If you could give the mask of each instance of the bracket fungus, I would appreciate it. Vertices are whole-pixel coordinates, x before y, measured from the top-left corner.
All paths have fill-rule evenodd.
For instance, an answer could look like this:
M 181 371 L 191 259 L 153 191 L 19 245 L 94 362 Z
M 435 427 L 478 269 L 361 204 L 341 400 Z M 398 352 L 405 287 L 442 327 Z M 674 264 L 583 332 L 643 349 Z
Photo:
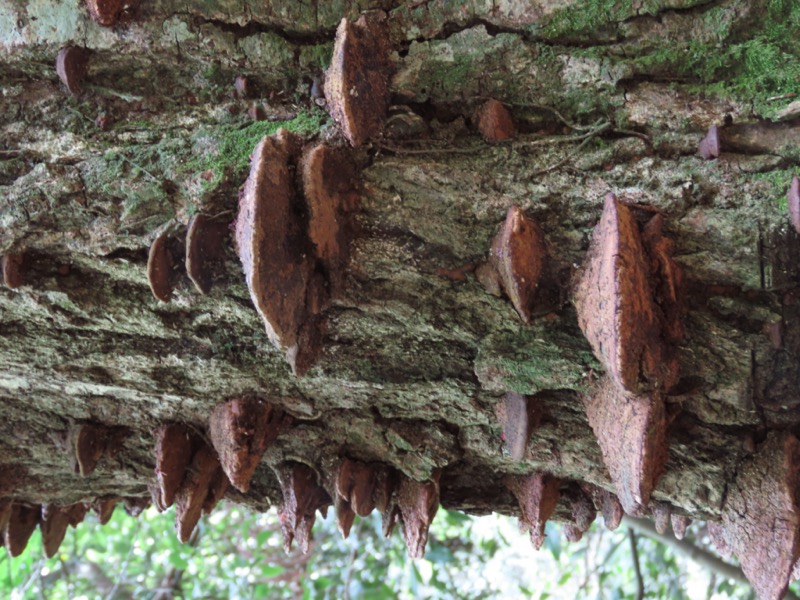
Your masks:
M 437 470 L 433 472 L 430 480 L 421 482 L 402 476 L 396 494 L 396 503 L 402 523 L 404 540 L 406 544 L 409 557 L 414 559 L 423 557 L 428 537 L 429 528 L 439 508 L 439 481 L 441 472 Z
M 530 323 L 533 317 L 534 302 L 547 251 L 542 231 L 536 222 L 525 214 L 520 207 L 512 205 L 508 210 L 503 224 L 493 241 L 488 262 L 481 270 L 479 276 L 489 292 L 495 294 L 498 287 L 504 291 L 525 323 Z
M 79 423 L 71 425 L 67 433 L 67 444 L 73 471 L 84 477 L 91 475 L 103 457 L 113 457 L 130 431 L 124 427 L 110 426 L 94 423 Z
M 191 463 L 187 469 L 181 485 L 175 495 L 176 515 L 176 528 L 179 540 L 185 543 L 189 540 L 202 514 L 209 514 L 226 492 L 229 482 L 212 447 L 202 442 L 194 453 Z
M 364 517 L 370 514 L 375 507 L 374 495 L 376 474 L 373 466 L 344 458 L 337 473 L 336 486 L 336 494 L 350 506 L 354 513 Z
M 511 114 L 507 107 L 501 102 L 492 98 L 483 103 L 476 111 L 474 117 L 477 127 L 485 140 L 491 143 L 504 141 L 512 139 L 517 136 L 517 129 Z
M 789 158 L 793 157 L 796 151 L 796 143 L 797 137 L 800 132 L 800 120 L 794 119 L 784 122 L 759 121 L 752 123 L 742 123 L 732 124 L 727 122 L 724 126 L 712 126 L 705 137 L 700 143 L 698 151 L 703 158 L 708 159 L 718 158 L 722 151 L 756 154 L 772 154 Z
M 669 530 L 671 522 L 671 507 L 669 504 L 661 502 L 654 502 L 651 507 L 652 514 L 656 531 L 660 534 L 663 535 Z
M 541 412 L 529 397 L 514 392 L 510 392 L 505 394 L 502 400 L 495 405 L 494 411 L 501 428 L 505 447 L 512 459 L 518 461 L 524 458 L 531 432 L 538 427 L 541 417 Z
M 155 298 L 163 302 L 170 302 L 178 276 L 176 267 L 184 261 L 184 250 L 179 240 L 171 238 L 167 233 L 162 233 L 151 244 L 148 256 L 147 271 L 148 283 Z
M 23 265 L 24 259 L 22 254 L 16 253 L 10 253 L 2 256 L 0 260 L 2 267 L 3 282 L 5 286 L 11 289 L 18 289 L 23 283 Z
M 292 425 L 293 418 L 280 409 L 258 398 L 236 398 L 214 408 L 209 420 L 209 436 L 218 455 L 222 468 L 233 486 L 245 494 L 249 489 L 251 480 L 266 449 L 274 443 L 280 434 Z
M 182 483 L 187 470 L 192 461 L 194 450 L 197 444 L 196 437 L 184 424 L 169 424 L 159 428 L 156 433 L 156 465 L 155 470 L 157 481 L 157 498 L 156 505 L 163 511 L 174 503 L 176 494 Z
M 787 194 L 787 201 L 791 222 L 796 232 L 800 234 L 800 180 L 796 174 L 794 174 Z
M 90 15 L 97 24 L 106 27 L 112 27 L 116 25 L 123 11 L 133 4 L 133 0 L 86 0 L 87 7 Z
M 56 61 L 56 69 L 58 76 L 71 94 L 76 95 L 80 93 L 82 81 L 87 77 L 90 53 L 89 49 L 73 46 L 67 46 L 60 49 Z
M 753 456 L 746 459 L 739 470 L 735 481 L 729 489 L 722 511 L 722 524 L 714 528 L 709 524 L 709 531 L 720 551 L 730 551 L 738 556 L 743 571 L 761 599 L 777 600 L 783 597 L 791 580 L 793 569 L 800 556 L 800 441 L 789 432 L 771 432 Z
M 671 524 L 674 535 L 676 539 L 681 540 L 684 538 L 686 530 L 692 522 L 690 518 L 682 515 L 671 514 Z
M 345 137 L 353 147 L 358 147 L 381 132 L 389 106 L 390 96 L 389 79 L 392 67 L 389 55 L 388 32 L 384 21 L 386 17 L 384 13 L 376 11 L 361 16 L 355 23 L 344 17 L 337 28 L 330 68 L 326 72 L 324 88 L 325 97 L 332 117 L 339 125 Z
M 4 544 L 9 553 L 13 557 L 20 556 L 24 551 L 31 536 L 39 523 L 41 512 L 41 505 L 30 505 L 14 503 L 11 507 L 7 522 L 4 531 Z
M 98 520 L 101 525 L 104 525 L 108 523 L 112 517 L 117 504 L 119 501 L 119 497 L 112 496 L 108 497 L 97 498 L 91 505 L 92 508 L 98 516 Z
M 560 496 L 560 489 L 561 480 L 547 473 L 535 473 L 525 476 L 506 476 L 505 485 L 513 494 L 517 500 L 521 511 L 520 526 L 525 531 L 530 531 L 531 540 L 533 545 L 537 550 L 541 548 L 545 537 L 544 529 L 547 521 L 556 509 Z
M 709 129 L 705 137 L 701 141 L 699 145 L 698 151 L 701 157 L 707 160 L 718 158 L 720 154 L 720 145 L 719 130 L 718 126 L 714 125 L 709 128 Z
M 224 243 L 230 231 L 226 222 L 214 219 L 202 214 L 193 216 L 189 224 L 186 239 L 185 266 L 188 275 L 197 290 L 202 294 L 208 294 L 212 288 L 215 272 L 223 262 L 224 252 Z
M 305 464 L 294 462 L 282 465 L 279 469 L 279 478 L 283 498 L 283 502 L 279 510 L 279 518 L 284 538 L 284 548 L 287 553 L 291 550 L 292 542 L 296 539 L 303 554 L 308 552 L 317 510 L 321 512 L 324 518 L 327 514 L 327 509 L 331 504 L 331 499 L 327 492 L 320 486 L 317 480 L 317 474 Z
M 589 484 L 584 484 L 584 490 L 591 496 L 594 506 L 603 516 L 605 527 L 612 531 L 618 528 L 624 515 L 624 511 L 618 498 L 611 492 L 600 487 Z
M 43 546 L 45 554 L 48 558 L 52 558 L 58 550 L 65 536 L 68 527 L 70 523 L 69 507 L 64 507 L 51 504 L 42 506 L 40 525 Z

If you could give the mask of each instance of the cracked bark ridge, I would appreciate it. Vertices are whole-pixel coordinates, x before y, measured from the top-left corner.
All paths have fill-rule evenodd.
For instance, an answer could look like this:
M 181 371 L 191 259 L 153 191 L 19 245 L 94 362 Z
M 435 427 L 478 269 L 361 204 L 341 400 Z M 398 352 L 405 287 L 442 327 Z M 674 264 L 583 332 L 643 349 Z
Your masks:
M 698 151 L 701 157 L 707 160 L 718 158 L 720 154 L 720 146 L 719 129 L 717 125 L 713 125 L 709 129 L 706 136 L 701 141 L 699 145 Z
M 793 174 L 790 186 L 787 195 L 787 199 L 788 209 L 792 225 L 797 233 L 800 233 L 800 180 L 796 174 Z
M 24 283 L 23 272 L 23 268 L 24 258 L 22 253 L 13 253 L 4 255 L 0 261 L 2 265 L 3 284 L 10 289 L 17 289 Z
M 218 219 L 214 219 L 202 214 L 198 214 L 193 217 L 189 224 L 186 240 L 185 265 L 187 273 L 195 287 L 201 294 L 207 294 L 211 291 L 215 275 L 222 268 L 224 255 L 224 243 L 229 234 L 228 224 Z
M 20 556 L 24 551 L 30 538 L 40 521 L 41 509 L 40 505 L 15 504 L 11 506 L 4 532 L 4 544 L 9 554 L 13 557 Z
M 67 528 L 70 524 L 69 507 L 65 507 L 49 504 L 42 507 L 40 524 L 39 522 L 42 538 L 42 542 L 45 554 L 48 558 L 52 558 L 57 552 L 65 536 Z
M 501 102 L 495 99 L 489 99 L 478 108 L 475 113 L 474 118 L 476 124 L 485 141 L 491 143 L 505 141 L 512 139 L 517 136 L 517 129 L 509 109 Z
M 114 495 L 109 497 L 104 497 L 96 499 L 91 505 L 91 507 L 95 512 L 97 514 L 99 523 L 103 525 L 107 524 L 112 517 L 117 504 L 120 499 Z
M 439 487 L 440 471 L 434 471 L 430 480 L 419 482 L 402 475 L 397 489 L 396 504 L 399 511 L 403 529 L 403 535 L 407 548 L 408 556 L 413 559 L 422 558 L 424 554 L 427 541 L 429 528 L 438 510 L 439 504 Z
M 612 531 L 618 528 L 624 515 L 624 510 L 617 496 L 605 489 L 591 484 L 583 484 L 583 489 L 591 498 L 596 510 L 602 514 L 606 528 Z
M 185 425 L 174 423 L 162 426 L 156 431 L 156 465 L 155 469 L 157 485 L 154 496 L 156 506 L 162 511 L 174 504 L 176 494 L 182 483 L 192 460 L 197 442 L 196 436 Z
M 325 517 L 327 513 L 327 509 L 332 503 L 329 495 L 318 482 L 316 472 L 303 463 L 291 462 L 279 467 L 278 472 L 283 498 L 283 502 L 279 509 L 279 518 L 284 538 L 284 548 L 287 553 L 291 550 L 293 541 L 297 540 L 299 547 L 303 553 L 308 553 L 317 509 Z
M 266 449 L 276 442 L 279 435 L 292 426 L 292 418 L 282 410 L 261 399 L 255 398 L 236 398 L 216 407 L 209 418 L 209 436 L 218 455 L 222 468 L 233 486 L 245 494 L 249 489 L 251 480 Z
M 671 519 L 671 507 L 669 504 L 661 502 L 654 502 L 651 507 L 651 511 L 653 516 L 655 528 L 658 533 L 664 535 L 669 530 Z
M 585 399 L 587 416 L 601 450 L 604 462 L 615 485 L 619 499 L 625 511 L 630 514 L 638 514 L 648 505 L 651 493 L 663 472 L 668 455 L 666 412 L 661 395 L 645 396 L 625 393 L 610 378 L 605 377 L 592 395 Z
M 493 241 L 488 262 L 496 274 L 501 287 L 524 322 L 529 324 L 532 319 L 536 292 L 547 252 L 543 234 L 539 226 L 532 218 L 528 217 L 520 207 L 513 205 L 508 209 L 503 225 Z
M 520 526 L 523 531 L 529 531 L 533 545 L 537 550 L 541 548 L 545 537 L 545 524 L 555 510 L 560 497 L 560 489 L 561 480 L 549 474 L 540 472 L 524 476 L 507 476 L 504 481 L 506 486 L 517 499 L 521 511 Z
M 756 453 L 745 461 L 729 491 L 722 513 L 721 534 L 724 544 L 738 556 L 743 571 L 761 599 L 777 600 L 783 597 L 790 582 L 794 566 L 800 556 L 800 441 L 792 433 L 772 431 Z
M 650 389 L 675 376 L 661 373 L 663 348 L 660 321 L 651 289 L 650 266 L 640 232 L 632 210 L 610 193 L 606 197 L 600 222 L 596 226 L 588 254 L 575 290 L 574 301 L 578 314 L 579 324 L 594 352 L 612 379 L 626 391 L 637 393 Z
M 82 424 L 73 424 L 69 429 L 67 435 L 67 443 L 73 472 L 85 477 L 92 474 L 103 457 L 114 457 L 130 431 L 123 427 L 111 427 L 95 423 L 84 423 Z
M 361 16 L 355 23 L 343 18 L 337 29 L 331 64 L 326 73 L 324 92 L 331 115 L 339 125 L 344 136 L 353 147 L 358 147 L 381 132 L 387 114 L 390 97 L 389 80 L 392 68 L 389 53 L 388 32 L 385 23 L 386 15 L 379 10 Z
M 510 392 L 505 394 L 502 400 L 495 405 L 494 411 L 502 431 L 504 445 L 512 459 L 518 461 L 524 458 L 528 442 L 532 433 L 539 425 L 542 414 L 531 398 L 514 392 Z
M 175 496 L 176 514 L 176 529 L 179 539 L 185 543 L 189 540 L 202 514 L 210 513 L 227 490 L 228 480 L 221 466 L 214 449 L 205 443 L 201 443 L 195 452 L 178 491 Z
M 681 540 L 684 538 L 686 530 L 692 522 L 690 518 L 682 515 L 671 514 L 671 524 L 674 535 L 676 539 Z
M 134 1 L 118 0 L 86 0 L 88 10 L 91 17 L 98 25 L 106 27 L 112 27 L 116 25 L 126 5 L 132 5 Z
M 90 54 L 89 49 L 73 46 L 67 46 L 60 49 L 57 56 L 56 63 L 56 69 L 58 76 L 71 94 L 76 95 L 81 92 L 81 85 L 88 73 L 88 65 Z

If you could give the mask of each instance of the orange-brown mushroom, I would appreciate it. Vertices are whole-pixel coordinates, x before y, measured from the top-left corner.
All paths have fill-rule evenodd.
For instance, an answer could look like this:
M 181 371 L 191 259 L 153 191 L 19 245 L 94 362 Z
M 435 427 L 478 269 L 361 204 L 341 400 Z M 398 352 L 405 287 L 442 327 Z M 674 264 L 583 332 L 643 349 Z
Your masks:
M 232 485 L 243 492 L 247 492 L 250 486 L 250 482 L 266 449 L 274 443 L 279 435 L 291 426 L 293 419 L 281 409 L 263 400 L 256 398 L 236 398 L 216 407 L 212 413 L 209 422 L 209 435 L 212 443 L 218 454 L 220 462 Z
M 122 13 L 126 6 L 126 0 L 86 0 L 87 7 L 90 15 L 97 24 L 106 27 L 112 27 L 116 25 Z
M 339 125 L 345 138 L 356 148 L 380 133 L 386 118 L 390 98 L 389 79 L 391 72 L 391 62 L 389 56 L 388 33 L 384 22 L 385 14 L 375 12 L 361 16 L 355 23 L 343 18 L 337 29 L 331 64 L 326 74 L 324 93 L 331 115 Z
M 331 499 L 327 492 L 319 485 L 316 473 L 305 464 L 293 462 L 282 465 L 278 471 L 283 499 L 279 512 L 279 517 L 284 538 L 284 548 L 288 553 L 291 549 L 293 541 L 297 540 L 302 552 L 307 554 L 312 536 L 312 531 L 317 509 L 325 516 L 327 509 L 331 504 Z
M 174 503 L 176 494 L 184 480 L 186 472 L 190 465 L 198 442 L 196 437 L 188 427 L 182 424 L 173 423 L 160 427 L 156 432 L 156 465 L 155 470 L 157 481 L 157 498 L 156 505 L 163 511 Z
M 88 73 L 88 65 L 90 54 L 89 49 L 73 46 L 65 46 L 58 52 L 56 63 L 56 70 L 59 77 L 71 94 L 75 95 L 81 92 L 81 85 Z
M 116 506 L 120 499 L 119 497 L 113 496 L 108 496 L 104 497 L 98 498 L 91 504 L 91 507 L 98 516 L 98 520 L 101 525 L 104 525 L 108 523 L 112 517 Z
M 147 271 L 148 283 L 155 298 L 163 302 L 170 302 L 176 278 L 173 268 L 177 263 L 174 250 L 174 243 L 166 233 L 165 233 L 158 236 L 151 245 L 148 256 Z
M 40 525 L 42 537 L 42 542 L 45 554 L 48 558 L 52 558 L 57 552 L 65 536 L 68 527 L 70 523 L 69 507 L 64 507 L 52 504 L 42 506 Z
M 215 272 L 221 264 L 224 254 L 224 243 L 229 233 L 227 222 L 217 219 L 213 219 L 205 215 L 199 214 L 193 217 L 189 224 L 186 240 L 185 265 L 187 273 L 197 290 L 203 294 L 208 294 L 212 288 Z
M 2 256 L 0 260 L 2 264 L 3 283 L 10 289 L 18 289 L 23 283 L 23 266 L 24 258 L 22 253 L 10 253 Z
M 434 471 L 430 480 L 419 482 L 405 476 L 401 476 L 396 495 L 396 502 L 403 528 L 403 535 L 409 557 L 414 559 L 423 557 L 428 537 L 429 528 L 438 510 L 439 504 L 439 487 L 440 471 Z
M 523 530 L 530 531 L 531 540 L 533 545 L 537 550 L 541 548 L 545 537 L 544 529 L 547 521 L 554 512 L 560 497 L 560 479 L 546 473 L 535 473 L 525 476 L 506 476 L 505 485 L 517 499 L 521 511 L 520 525 Z
M 194 453 L 191 464 L 187 470 L 181 486 L 175 495 L 176 515 L 176 528 L 179 539 L 185 543 L 189 540 L 202 514 L 209 513 L 222 497 L 227 489 L 228 481 L 223 471 L 215 451 L 203 442 Z
M 478 129 L 486 141 L 491 143 L 494 142 L 506 141 L 514 138 L 517 134 L 517 129 L 510 111 L 504 104 L 495 99 L 490 99 L 485 102 L 476 110 L 474 118 Z
M 24 551 L 31 536 L 39 523 L 41 512 L 41 505 L 30 505 L 14 503 L 11 508 L 4 532 L 4 544 L 9 553 L 13 557 L 20 556 Z

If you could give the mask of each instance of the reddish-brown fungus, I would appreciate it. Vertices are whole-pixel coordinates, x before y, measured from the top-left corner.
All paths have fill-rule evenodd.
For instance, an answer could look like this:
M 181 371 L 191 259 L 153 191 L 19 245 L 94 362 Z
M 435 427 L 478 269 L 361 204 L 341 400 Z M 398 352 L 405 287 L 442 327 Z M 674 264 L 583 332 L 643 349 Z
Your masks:
M 186 240 L 185 265 L 187 273 L 197 290 L 203 294 L 208 294 L 211 290 L 215 274 L 222 262 L 224 251 L 224 242 L 229 234 L 228 224 L 221 220 L 215 220 L 205 215 L 199 214 L 193 217 L 189 224 Z
M 787 203 L 791 221 L 794 228 L 797 233 L 800 233 L 800 180 L 796 174 L 794 174 L 787 194 Z
M 488 142 L 499 142 L 513 139 L 517 134 L 517 129 L 509 109 L 502 103 L 495 99 L 489 99 L 476 110 L 474 118 L 477 126 L 484 139 Z
M 330 69 L 326 73 L 324 92 L 331 115 L 341 128 L 346 139 L 354 146 L 359 146 L 381 132 L 387 113 L 390 97 L 389 81 L 391 66 L 389 55 L 388 33 L 384 23 L 385 15 L 381 13 L 371 13 L 360 17 L 354 24 L 344 17 L 337 29 Z
M 573 523 L 566 523 L 563 527 L 563 532 L 566 540 L 573 543 L 578 542 L 582 539 L 585 530 L 581 529 L 577 524 Z
M 228 484 L 228 480 L 224 473 L 214 450 L 203 442 L 195 452 L 181 485 L 175 496 L 176 514 L 176 528 L 179 539 L 185 543 L 189 540 L 203 512 L 208 513 L 224 494 Z
M 609 491 L 595 486 L 591 486 L 590 492 L 596 509 L 602 514 L 606 528 L 612 531 L 618 528 L 624 515 L 624 510 L 619 500 L 616 495 Z
M 789 432 L 771 432 L 756 454 L 745 460 L 729 490 L 722 514 L 721 528 L 714 535 L 722 538 L 723 543 L 738 556 L 743 571 L 760 598 L 767 600 L 777 600 L 783 597 L 790 582 L 794 566 L 800 557 L 800 468 L 800 441 Z
M 671 523 L 674 535 L 676 539 L 681 540 L 684 538 L 686 530 L 691 523 L 691 518 L 681 515 L 671 514 Z
M 4 544 L 9 553 L 13 557 L 20 556 L 24 551 L 31 536 L 39 523 L 41 512 L 41 505 L 27 505 L 14 503 L 11 508 L 4 532 Z
M 423 557 L 427 541 L 429 528 L 438 510 L 439 504 L 439 481 L 441 473 L 435 470 L 430 480 L 421 483 L 402 475 L 397 491 L 396 503 L 399 510 L 403 529 L 403 536 L 406 544 L 409 557 L 414 559 Z
M 96 499 L 91 505 L 91 507 L 98 516 L 98 520 L 101 525 L 104 525 L 108 523 L 113 515 L 116 506 L 120 499 L 117 497 L 105 497 Z
M 175 285 L 176 275 L 173 268 L 180 262 L 176 259 L 175 242 L 165 233 L 158 236 L 151 245 L 148 256 L 147 271 L 148 282 L 155 298 L 164 302 L 170 302 Z
M 658 533 L 663 535 L 669 530 L 671 519 L 671 507 L 669 504 L 661 502 L 654 502 L 651 507 L 651 511 L 654 519 L 655 528 Z
M 507 212 L 505 220 L 491 247 L 489 262 L 497 274 L 501 286 L 524 322 L 528 323 L 532 320 L 534 303 L 539 280 L 543 270 L 546 253 L 546 247 L 543 234 L 537 223 L 525 214 L 523 210 L 517 206 L 512 205 Z
M 718 158 L 720 154 L 720 144 L 719 129 L 717 125 L 712 125 L 708 131 L 706 136 L 700 142 L 698 151 L 701 157 L 707 160 Z
M 63 507 L 50 504 L 42 507 L 40 526 L 42 537 L 42 542 L 45 554 L 48 558 L 52 558 L 58 550 L 65 536 L 68 527 L 70 523 L 70 519 L 68 511 L 69 507 Z
M 547 521 L 554 512 L 560 497 L 560 479 L 546 473 L 535 473 L 525 476 L 506 476 L 505 485 L 517 499 L 521 511 L 520 525 L 523 530 L 530 531 L 531 541 L 537 550 L 541 548 L 545 537 L 544 529 Z
M 1 260 L 2 264 L 3 283 L 10 289 L 18 289 L 23 283 L 23 263 L 24 259 L 22 254 L 17 253 L 3 255 Z
M 61 49 L 58 53 L 56 63 L 56 70 L 59 77 L 71 94 L 75 95 L 81 92 L 81 84 L 86 77 L 88 72 L 88 64 L 90 55 L 90 51 L 85 48 L 72 46 L 68 46 Z
M 157 498 L 156 505 L 163 511 L 175 502 L 175 496 L 183 481 L 194 454 L 194 449 L 197 444 L 196 437 L 184 424 L 169 424 L 159 428 L 156 433 L 156 456 Z
M 577 486 L 573 486 L 569 491 L 570 507 L 572 519 L 576 528 L 583 532 L 587 531 L 596 517 L 597 511 L 593 503 L 592 499 Z
M 84 503 L 76 503 L 63 509 L 66 511 L 70 527 L 76 528 L 79 524 L 83 522 L 88 511 L 88 506 Z
M 116 25 L 122 13 L 126 6 L 126 0 L 86 0 L 87 7 L 90 15 L 97 24 L 106 27 L 112 27 Z M 132 4 L 129 0 L 128 4 Z
M 663 401 L 659 395 L 648 397 L 625 393 L 610 378 L 605 378 L 598 387 L 593 395 L 586 400 L 586 409 L 589 421 L 600 446 L 605 464 L 616 487 L 620 501 L 626 513 L 637 514 L 649 503 L 650 495 L 662 473 L 667 459 L 666 414 Z
M 524 457 L 529 439 L 532 432 L 539 424 L 541 414 L 536 405 L 526 396 L 513 392 L 506 393 L 503 399 L 495 405 L 494 410 L 503 435 L 504 443 L 512 459 L 520 461 Z
M 82 424 L 73 424 L 67 434 L 67 442 L 73 471 L 85 477 L 91 474 L 104 456 L 114 456 L 128 433 L 125 427 L 111 427 L 94 423 L 84 423 Z
M 235 78 L 234 86 L 235 90 L 235 94 L 238 99 L 248 99 L 252 97 L 252 87 L 249 78 L 242 75 L 240 75 Z
M 216 407 L 209 418 L 209 433 L 211 441 L 219 456 L 220 462 L 232 485 L 244 493 L 249 490 L 250 482 L 266 449 L 275 442 L 280 434 L 291 426 L 293 419 L 282 410 L 258 398 L 236 398 Z
M 123 498 L 123 503 L 125 511 L 128 515 L 135 518 L 141 515 L 151 504 L 151 498 L 146 496 L 144 497 L 127 497 Z
M 309 467 L 301 463 L 290 463 L 282 466 L 279 470 L 279 478 L 284 499 L 279 511 L 279 518 L 284 537 L 284 547 L 287 552 L 291 551 L 292 543 L 296 539 L 302 552 L 308 552 L 317 509 L 325 515 L 332 499 L 318 483 L 316 473 Z
M 342 536 L 346 539 L 349 535 L 356 513 L 352 508 L 349 501 L 337 494 L 334 499 L 334 505 L 337 522 L 337 526 Z
M 344 458 L 337 473 L 336 488 L 337 495 L 346 500 L 356 514 L 363 517 L 369 515 L 375 507 L 374 497 L 376 478 L 375 470 L 373 466 Z

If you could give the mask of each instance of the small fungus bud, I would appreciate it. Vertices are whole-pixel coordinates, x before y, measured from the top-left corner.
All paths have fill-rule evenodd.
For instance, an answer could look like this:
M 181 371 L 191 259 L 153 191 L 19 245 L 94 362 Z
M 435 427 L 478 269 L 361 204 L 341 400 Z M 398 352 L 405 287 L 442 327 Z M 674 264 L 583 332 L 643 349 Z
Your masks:
M 84 48 L 72 46 L 68 46 L 61 49 L 57 55 L 56 66 L 56 70 L 59 77 L 71 94 L 76 95 L 80 93 L 82 82 L 87 76 L 90 51 Z
M 0 261 L 2 265 L 3 282 L 9 289 L 18 289 L 23 283 L 23 263 L 24 259 L 22 254 L 5 254 Z
M 95 423 L 84 423 L 82 424 L 73 424 L 67 434 L 67 442 L 73 471 L 85 477 L 93 473 L 101 459 L 105 456 L 114 456 L 129 432 L 127 428 L 121 427 L 111 427 Z
M 391 68 L 389 56 L 388 34 L 385 25 L 376 13 L 362 16 L 354 23 L 343 17 L 337 29 L 331 64 L 327 72 L 324 86 L 325 96 L 331 114 L 352 146 L 356 147 L 380 133 L 385 120 L 390 98 L 389 79 Z
M 612 531 L 618 528 L 624 515 L 624 511 L 621 504 L 616 496 L 611 492 L 600 487 L 588 484 L 584 484 L 584 489 L 591 497 L 595 508 L 602 514 L 606 528 Z
M 684 538 L 686 530 L 691 523 L 691 519 L 685 516 L 673 514 L 671 517 L 671 523 L 674 535 L 676 539 L 681 540 Z
M 236 398 L 216 407 L 212 413 L 209 422 L 209 435 L 212 443 L 219 456 L 220 463 L 232 485 L 245 494 L 249 489 L 251 480 L 266 449 L 276 442 L 279 435 L 291 426 L 293 419 L 282 410 L 262 400 L 255 398 Z
M 474 117 L 477 127 L 484 138 L 488 142 L 499 142 L 513 139 L 517 134 L 517 130 L 510 112 L 504 104 L 495 99 L 489 99 L 477 109 Z
M 546 473 L 535 473 L 525 476 L 506 476 L 505 485 L 517 499 L 520 509 L 520 526 L 523 531 L 530 531 L 531 540 L 533 545 L 537 550 L 541 548 L 545 537 L 544 531 L 546 522 L 554 512 L 560 497 L 560 479 Z
M 438 510 L 439 504 L 439 487 L 440 471 L 435 471 L 430 481 L 420 482 L 401 475 L 396 501 L 403 527 L 403 535 L 407 548 L 408 556 L 413 559 L 423 558 L 427 542 L 429 528 Z
M 40 521 L 41 509 L 41 505 L 27 505 L 14 503 L 11 508 L 4 532 L 4 544 L 9 553 L 13 557 L 20 556 L 24 551 L 30 538 Z
M 205 215 L 199 214 L 193 217 L 189 225 L 186 240 L 185 267 L 190 279 L 201 294 L 207 294 L 211 291 L 215 271 L 222 263 L 224 255 L 224 243 L 229 233 L 228 225 L 224 221 L 211 219 Z
M 125 511 L 128 515 L 135 518 L 141 515 L 151 504 L 151 497 L 126 497 L 122 499 Z
M 720 143 L 719 130 L 718 126 L 714 125 L 708 130 L 707 134 L 699 144 L 699 153 L 701 157 L 707 160 L 718 158 L 720 154 Z
M 656 502 L 650 507 L 653 515 L 656 531 L 663 536 L 669 529 L 671 521 L 671 508 L 669 504 L 661 502 Z
M 796 232 L 800 234 L 800 180 L 796 174 L 793 174 L 787 197 L 788 208 L 792 224 Z
M 156 452 L 157 500 L 156 505 L 163 511 L 174 503 L 176 494 L 184 479 L 186 471 L 191 463 L 196 443 L 196 438 L 186 426 L 181 424 L 169 424 L 159 428 L 156 433 Z
M 70 526 L 74 528 L 84 521 L 86 513 L 88 512 L 88 506 L 84 503 L 76 503 L 64 509 L 67 514 Z

